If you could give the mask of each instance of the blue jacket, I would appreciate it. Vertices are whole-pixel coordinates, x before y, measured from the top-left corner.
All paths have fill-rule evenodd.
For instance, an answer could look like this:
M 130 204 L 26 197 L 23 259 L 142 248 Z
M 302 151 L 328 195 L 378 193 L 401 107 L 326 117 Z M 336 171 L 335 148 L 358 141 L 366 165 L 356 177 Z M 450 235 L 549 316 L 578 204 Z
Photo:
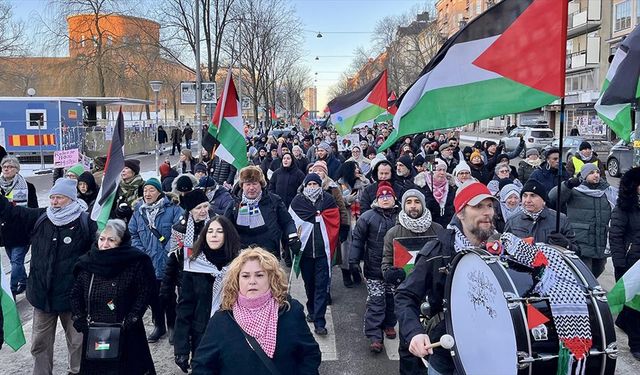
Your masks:
M 151 259 L 155 270 L 156 278 L 162 280 L 166 263 L 170 249 L 171 230 L 173 225 L 179 221 L 183 213 L 183 208 L 173 204 L 166 196 L 161 198 L 163 203 L 155 219 L 155 226 L 159 233 L 167 239 L 164 246 L 157 237 L 152 233 L 147 224 L 146 213 L 144 217 L 141 208 L 143 202 L 141 201 L 135 206 L 133 215 L 128 225 L 128 228 L 131 235 L 132 245 L 147 254 Z

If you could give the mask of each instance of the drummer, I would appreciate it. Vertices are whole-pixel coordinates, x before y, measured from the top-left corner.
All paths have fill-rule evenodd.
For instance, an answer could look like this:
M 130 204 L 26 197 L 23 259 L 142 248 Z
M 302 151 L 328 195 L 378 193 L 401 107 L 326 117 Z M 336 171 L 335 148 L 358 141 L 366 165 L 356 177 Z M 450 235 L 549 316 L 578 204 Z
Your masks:
M 439 341 L 441 336 L 446 333 L 443 309 L 446 275 L 442 270 L 449 265 L 456 253 L 467 248 L 480 247 L 495 233 L 494 220 L 494 205 L 499 203 L 484 184 L 470 180 L 457 190 L 454 201 L 454 206 L 456 215 L 447 228 L 439 233 L 438 239 L 428 242 L 419 253 L 416 260 L 414 270 L 398 288 L 395 299 L 396 311 L 402 340 L 410 343 L 409 350 L 413 355 L 420 357 L 428 356 L 429 368 L 428 375 L 453 374 L 455 370 L 449 351 L 441 348 L 431 349 L 427 347 L 432 343 Z M 419 320 L 420 306 L 427 295 L 430 306 L 430 319 L 427 324 L 428 328 L 426 334 Z

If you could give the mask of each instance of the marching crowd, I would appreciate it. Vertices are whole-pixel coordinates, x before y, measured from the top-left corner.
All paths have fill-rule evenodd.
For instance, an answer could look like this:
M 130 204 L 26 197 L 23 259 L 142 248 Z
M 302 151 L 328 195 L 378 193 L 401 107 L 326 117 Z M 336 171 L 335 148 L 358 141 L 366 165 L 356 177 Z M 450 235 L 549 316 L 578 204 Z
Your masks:
M 504 145 L 487 140 L 463 147 L 452 132 L 429 132 L 403 138 L 381 154 L 377 149 L 389 135 L 391 127 L 384 124 L 358 130 L 360 142 L 341 152 L 336 132 L 330 129 L 292 130 L 276 138 L 268 133 L 247 138 L 248 166 L 238 170 L 215 154 L 194 156 L 189 148 L 179 149 L 179 162 L 173 166 L 168 160 L 159 167 L 160 178 L 142 179 L 139 160 L 126 159 L 109 222 L 100 232 L 89 216 L 99 191 L 105 160 L 97 159 L 98 170 L 86 171 L 82 165 L 74 166 L 55 182 L 49 194 L 50 207 L 39 209 L 34 187 L 20 175 L 20 162 L 10 155 L 1 159 L 0 214 L 2 242 L 11 261 L 11 290 L 16 295 L 25 292 L 34 309 L 31 345 L 35 374 L 52 374 L 55 328 L 59 319 L 64 327 L 69 357 L 69 374 L 154 374 L 156 370 L 148 347 L 166 335 L 174 348 L 175 364 L 186 373 L 265 373 L 317 374 L 322 355 L 307 322 L 317 336 L 328 335 L 325 314 L 331 302 L 331 279 L 339 267 L 345 288 L 366 284 L 367 294 L 363 333 L 373 354 L 384 351 L 383 340 L 400 336 L 400 374 L 425 373 L 420 357 L 429 356 L 429 374 L 451 374 L 454 370 L 449 351 L 428 347 L 444 333 L 443 302 L 445 275 L 440 271 L 462 248 L 483 246 L 496 232 L 507 232 L 575 251 L 596 277 L 602 274 L 608 257 L 612 257 L 616 280 L 640 258 L 640 168 L 633 168 L 622 177 L 619 190 L 606 183 L 604 167 L 588 142 L 581 143 L 579 153 L 565 164 L 558 149 L 549 149 L 542 156 L 537 149 L 523 150 L 526 157 L 516 165 L 512 160 L 526 147 L 522 139 L 517 149 L 505 152 Z M 119 325 L 118 361 L 96 359 L 92 333 L 97 322 Z M 432 239 L 420 250 L 411 274 L 394 263 L 394 238 L 426 237 Z M 631 353 L 640 361 L 640 313 L 626 307 L 615 322 L 628 335 Z M 288 295 L 286 269 L 302 274 L 307 299 L 304 307 Z M 420 306 L 427 296 L 430 307 L 426 333 L 420 319 Z M 154 327 L 147 337 L 142 318 L 150 305 Z M 24 259 L 30 245 L 31 255 L 29 277 L 25 271 Z M 556 201 L 560 201 L 560 231 L 556 231 Z

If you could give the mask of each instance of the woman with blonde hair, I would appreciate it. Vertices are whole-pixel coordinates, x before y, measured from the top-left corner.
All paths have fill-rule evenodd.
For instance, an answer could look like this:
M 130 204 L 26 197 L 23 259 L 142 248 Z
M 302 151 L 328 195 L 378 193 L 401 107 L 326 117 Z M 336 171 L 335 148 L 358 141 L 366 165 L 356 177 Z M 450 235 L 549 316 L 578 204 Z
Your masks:
M 193 360 L 193 374 L 290 374 L 318 374 L 321 358 L 319 347 L 306 323 L 302 305 L 288 295 L 286 276 L 275 256 L 260 247 L 244 249 L 230 264 L 225 277 L 221 308 L 210 320 Z

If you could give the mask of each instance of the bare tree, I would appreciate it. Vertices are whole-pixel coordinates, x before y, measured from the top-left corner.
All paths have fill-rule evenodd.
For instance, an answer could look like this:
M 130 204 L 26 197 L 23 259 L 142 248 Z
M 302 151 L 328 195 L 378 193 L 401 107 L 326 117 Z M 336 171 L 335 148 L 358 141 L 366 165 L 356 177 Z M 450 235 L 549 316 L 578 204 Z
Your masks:
M 0 0 L 0 56 L 12 56 L 24 51 L 21 47 L 24 29 L 24 25 L 22 23 L 14 21 L 12 17 L 12 10 L 11 5 L 6 2 L 6 0 Z

